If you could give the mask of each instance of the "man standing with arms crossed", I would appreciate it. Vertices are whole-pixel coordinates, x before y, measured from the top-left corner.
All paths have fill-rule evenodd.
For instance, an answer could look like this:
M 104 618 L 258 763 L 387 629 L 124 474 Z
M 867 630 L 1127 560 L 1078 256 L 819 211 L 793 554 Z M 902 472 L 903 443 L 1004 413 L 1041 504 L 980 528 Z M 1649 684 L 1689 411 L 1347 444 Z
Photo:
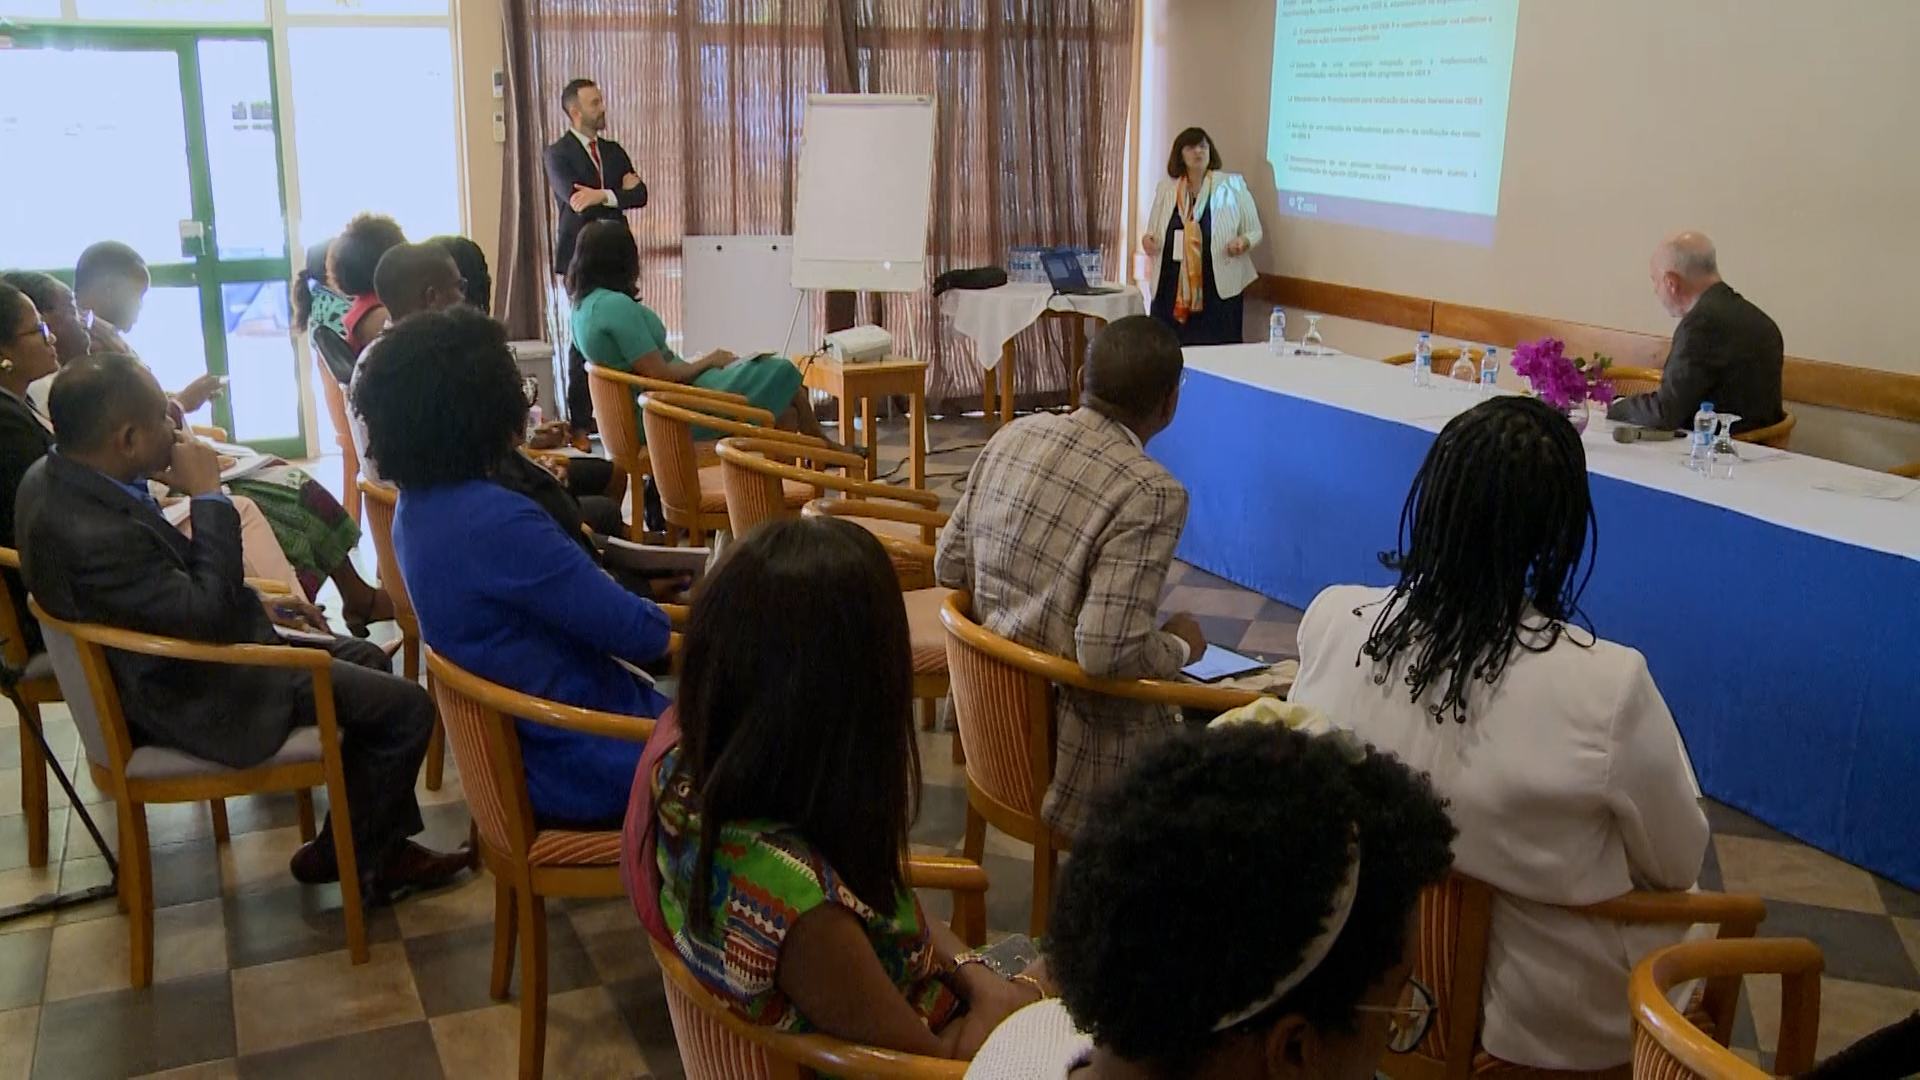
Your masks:
M 646 206 L 648 190 L 637 174 L 627 153 L 617 142 L 600 137 L 606 122 L 604 95 L 590 79 L 575 79 L 564 87 L 560 101 L 569 121 L 569 130 L 545 150 L 544 163 L 557 208 L 559 221 L 553 271 L 563 280 L 571 262 L 578 234 L 588 222 L 621 218 L 625 211 Z M 569 350 L 567 401 L 568 419 L 576 433 L 594 431 L 592 407 L 583 355 L 576 347 Z

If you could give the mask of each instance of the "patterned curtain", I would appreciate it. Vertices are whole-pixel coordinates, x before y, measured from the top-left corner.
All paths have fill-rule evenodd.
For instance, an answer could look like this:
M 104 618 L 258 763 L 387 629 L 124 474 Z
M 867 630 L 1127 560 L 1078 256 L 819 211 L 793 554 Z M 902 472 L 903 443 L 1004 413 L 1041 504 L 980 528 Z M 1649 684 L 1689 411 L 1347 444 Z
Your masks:
M 554 214 L 541 163 L 542 149 L 566 131 L 558 93 L 571 77 L 594 78 L 609 100 L 609 134 L 628 149 L 651 193 L 648 207 L 628 215 L 643 250 L 642 296 L 678 330 L 681 238 L 691 234 L 788 234 L 804 101 L 815 92 L 932 93 L 938 102 L 934 211 L 929 232 L 929 270 L 1006 263 L 1009 246 L 1034 244 L 1100 247 L 1116 269 L 1123 239 L 1116 232 L 1124 183 L 1136 0 L 505 0 L 509 119 L 498 310 L 516 334 L 540 335 L 549 285 Z M 982 378 L 970 348 L 944 331 L 929 292 L 867 298 L 865 316 L 892 329 L 902 353 L 930 361 L 929 401 L 977 400 Z M 1021 395 L 1063 393 L 1066 379 L 1065 332 L 1052 323 L 1022 341 Z

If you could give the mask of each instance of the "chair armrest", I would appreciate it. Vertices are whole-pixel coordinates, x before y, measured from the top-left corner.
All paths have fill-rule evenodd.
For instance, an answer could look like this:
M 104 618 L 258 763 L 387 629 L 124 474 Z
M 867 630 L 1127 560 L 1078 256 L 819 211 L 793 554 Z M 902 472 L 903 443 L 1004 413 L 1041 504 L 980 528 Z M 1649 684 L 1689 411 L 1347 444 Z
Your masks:
M 935 529 L 942 528 L 949 522 L 948 513 L 926 507 L 924 499 L 913 497 L 909 499 L 914 505 L 898 505 L 877 500 L 903 498 L 893 492 L 905 493 L 920 490 L 909 488 L 896 488 L 885 484 L 888 493 L 857 499 L 821 499 L 810 502 L 803 509 L 803 516 L 825 516 L 870 518 L 923 526 Z M 937 506 L 937 494 L 934 499 Z
M 1915 462 L 1894 467 L 1888 471 L 1895 475 L 1907 478 L 1920 479 L 1920 462 Z
M 728 418 L 753 425 L 757 428 L 772 428 L 775 421 L 773 414 L 743 401 L 739 402 L 675 390 L 654 390 L 642 395 L 641 402 L 643 410 L 650 401 L 658 411 L 662 405 L 668 407 L 662 412 L 684 421 L 704 423 L 702 417 Z
M 219 442 L 228 442 L 229 434 L 224 428 L 210 425 L 190 425 L 190 431 L 197 436 Z
M 267 596 L 278 596 L 291 595 L 292 591 L 285 583 L 273 579 L 255 578 L 245 578 L 247 584 L 261 594 Z
M 629 716 L 567 705 L 542 699 L 487 682 L 451 664 L 437 654 L 430 645 L 424 649 L 430 674 L 458 693 L 515 718 L 565 730 L 643 743 L 651 735 L 656 722 L 653 718 Z
M 14 548 L 0 547 L 0 567 L 17 571 L 21 569 L 21 563 L 18 551 Z
M 597 374 L 612 381 L 622 383 L 642 392 L 680 392 L 702 397 L 745 404 L 749 401 L 744 395 L 702 388 L 690 383 L 685 384 L 653 379 L 589 363 L 587 369 L 590 376 Z
M 989 887 L 989 878 L 984 868 L 969 860 L 959 857 L 920 855 L 910 856 L 905 868 L 908 887 L 963 893 L 985 893 Z
M 1765 901 L 1757 895 L 1704 892 L 1656 892 L 1636 890 L 1600 903 L 1570 910 L 1587 917 L 1631 924 L 1718 925 L 1723 938 L 1751 937 L 1766 915 Z

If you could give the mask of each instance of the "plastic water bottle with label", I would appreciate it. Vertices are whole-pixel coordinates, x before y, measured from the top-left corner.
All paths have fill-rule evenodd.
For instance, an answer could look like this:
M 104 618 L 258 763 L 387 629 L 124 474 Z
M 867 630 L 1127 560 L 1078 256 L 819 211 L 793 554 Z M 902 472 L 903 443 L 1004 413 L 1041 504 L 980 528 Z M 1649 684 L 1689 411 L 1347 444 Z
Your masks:
M 1688 466 L 1693 472 L 1707 475 L 1715 442 L 1716 426 L 1714 403 L 1703 401 L 1694 417 Z
M 1431 335 L 1425 331 L 1419 335 L 1414 353 L 1413 374 L 1415 386 L 1427 387 L 1432 385 L 1432 356 Z
M 1453 390 L 1472 390 L 1477 386 L 1479 379 L 1479 372 L 1472 355 L 1472 349 L 1464 343 L 1459 347 L 1459 356 L 1451 367 L 1449 375 Z
M 1285 355 L 1287 344 L 1285 339 L 1286 321 L 1285 310 L 1276 305 L 1271 312 L 1269 322 L 1269 349 L 1271 354 L 1276 356 Z
M 1497 356 L 1498 348 L 1488 345 L 1483 354 L 1479 368 L 1479 390 L 1482 397 L 1492 397 L 1496 392 L 1500 364 Z

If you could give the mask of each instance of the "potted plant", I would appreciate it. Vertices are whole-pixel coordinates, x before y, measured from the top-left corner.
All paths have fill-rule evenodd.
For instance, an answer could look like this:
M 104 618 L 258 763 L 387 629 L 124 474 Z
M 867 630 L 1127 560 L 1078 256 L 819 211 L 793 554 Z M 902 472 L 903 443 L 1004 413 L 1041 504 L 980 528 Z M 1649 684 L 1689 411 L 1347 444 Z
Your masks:
M 1578 430 L 1584 432 L 1588 424 L 1587 402 L 1596 402 L 1604 406 L 1612 402 L 1617 393 L 1607 374 L 1612 362 L 1611 358 L 1597 352 L 1591 358 L 1566 356 L 1564 342 L 1552 337 L 1524 343 L 1514 351 L 1513 372 L 1527 379 L 1534 395 L 1565 414 Z

